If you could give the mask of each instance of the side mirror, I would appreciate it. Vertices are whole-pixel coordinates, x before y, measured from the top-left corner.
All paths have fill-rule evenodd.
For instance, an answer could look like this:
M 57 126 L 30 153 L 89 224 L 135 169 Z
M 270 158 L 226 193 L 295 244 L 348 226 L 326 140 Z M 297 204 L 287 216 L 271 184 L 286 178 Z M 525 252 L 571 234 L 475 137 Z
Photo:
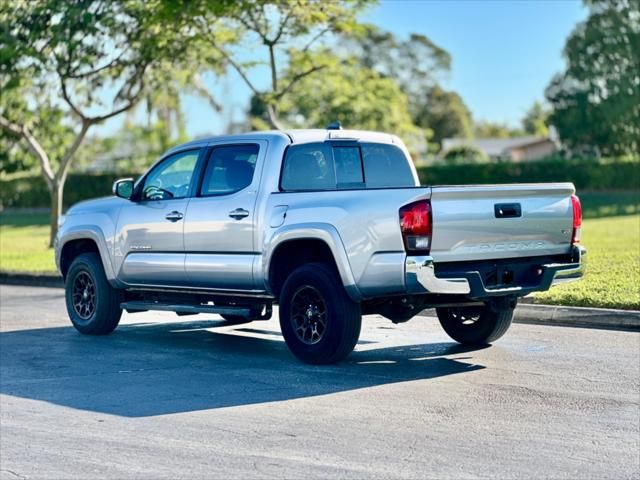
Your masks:
M 131 178 L 127 178 L 121 179 L 115 181 L 113 185 L 112 190 L 113 194 L 121 198 L 128 199 L 132 198 L 134 187 L 134 180 Z

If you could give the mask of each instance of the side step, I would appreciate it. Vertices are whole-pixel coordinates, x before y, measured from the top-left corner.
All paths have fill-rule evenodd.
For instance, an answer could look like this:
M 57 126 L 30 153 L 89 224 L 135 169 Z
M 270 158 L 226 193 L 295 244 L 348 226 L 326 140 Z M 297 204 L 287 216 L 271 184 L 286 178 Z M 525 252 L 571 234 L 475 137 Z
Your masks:
M 188 314 L 209 313 L 238 316 L 246 318 L 250 318 L 254 313 L 251 308 L 247 307 L 204 305 L 177 304 L 139 301 L 130 301 L 121 303 L 120 307 L 130 312 L 138 312 L 151 310 L 162 311 L 167 311 L 174 312 L 178 314 Z

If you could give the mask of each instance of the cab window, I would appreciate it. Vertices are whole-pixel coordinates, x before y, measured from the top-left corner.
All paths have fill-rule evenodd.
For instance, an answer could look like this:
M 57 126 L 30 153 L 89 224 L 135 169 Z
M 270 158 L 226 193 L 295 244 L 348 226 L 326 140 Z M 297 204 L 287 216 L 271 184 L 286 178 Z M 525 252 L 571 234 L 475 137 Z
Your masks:
M 141 197 L 142 200 L 164 200 L 186 198 L 189 194 L 190 186 L 198 158 L 199 154 L 199 150 L 191 150 L 178 153 L 169 157 L 153 169 L 145 179 Z

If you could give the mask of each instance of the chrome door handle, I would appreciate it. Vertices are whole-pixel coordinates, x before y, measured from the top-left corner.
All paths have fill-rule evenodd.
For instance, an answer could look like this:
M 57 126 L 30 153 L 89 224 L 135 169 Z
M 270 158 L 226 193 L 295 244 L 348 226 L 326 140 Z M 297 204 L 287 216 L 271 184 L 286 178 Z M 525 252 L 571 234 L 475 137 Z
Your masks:
M 229 213 L 229 217 L 239 220 L 248 216 L 249 216 L 249 212 L 248 211 L 241 208 L 237 208 Z
M 175 222 L 180 220 L 185 216 L 180 212 L 176 211 L 172 211 L 165 216 L 166 219 L 172 222 Z

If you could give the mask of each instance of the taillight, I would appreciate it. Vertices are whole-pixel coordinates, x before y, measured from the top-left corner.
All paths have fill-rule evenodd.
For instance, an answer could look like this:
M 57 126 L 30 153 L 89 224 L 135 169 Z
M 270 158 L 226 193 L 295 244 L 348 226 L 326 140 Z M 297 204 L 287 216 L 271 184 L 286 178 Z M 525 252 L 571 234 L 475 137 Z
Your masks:
M 431 246 L 432 228 L 432 215 L 431 204 L 427 199 L 409 204 L 401 208 L 399 212 L 401 230 L 406 251 L 412 253 L 428 253 Z
M 578 197 L 575 194 L 571 196 L 572 203 L 573 219 L 572 244 L 576 244 L 580 242 L 581 236 L 582 213 L 580 201 Z

